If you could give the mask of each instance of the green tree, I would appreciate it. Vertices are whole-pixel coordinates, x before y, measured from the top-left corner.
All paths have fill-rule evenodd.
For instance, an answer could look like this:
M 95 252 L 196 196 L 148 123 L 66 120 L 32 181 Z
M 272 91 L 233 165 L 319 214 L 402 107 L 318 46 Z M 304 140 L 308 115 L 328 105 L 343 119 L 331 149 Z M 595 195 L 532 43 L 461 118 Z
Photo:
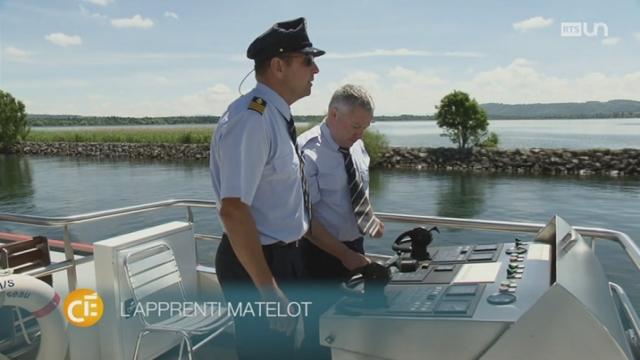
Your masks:
M 487 137 L 483 140 L 480 146 L 486 148 L 497 148 L 499 144 L 499 136 L 494 132 L 490 132 Z
M 439 106 L 436 106 L 437 112 L 435 116 L 437 120 L 437 125 L 446 132 L 442 135 L 450 138 L 452 142 L 456 143 L 459 149 L 466 149 L 479 144 L 487 134 L 488 122 L 486 112 L 479 105 L 475 99 L 471 99 L 467 93 L 455 90 L 453 92 L 443 97 Z
M 366 149 L 370 157 L 370 166 L 374 166 L 378 164 L 381 160 L 382 155 L 388 148 L 388 140 L 385 135 L 378 132 L 370 130 L 366 130 L 363 136 L 363 141 Z
M 0 150 L 5 151 L 9 149 L 12 145 L 25 140 L 30 130 L 26 119 L 25 106 L 21 101 L 17 100 L 10 94 L 1 90 L 0 91 Z

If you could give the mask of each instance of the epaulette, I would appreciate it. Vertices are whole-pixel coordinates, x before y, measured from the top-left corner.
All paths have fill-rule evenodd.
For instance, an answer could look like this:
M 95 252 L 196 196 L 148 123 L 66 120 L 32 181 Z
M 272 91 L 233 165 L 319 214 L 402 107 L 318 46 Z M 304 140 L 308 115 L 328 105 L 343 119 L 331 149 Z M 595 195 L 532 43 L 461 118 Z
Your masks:
M 259 97 L 253 97 L 248 107 L 248 109 L 255 111 L 262 115 L 267 105 L 266 101 L 263 99 Z

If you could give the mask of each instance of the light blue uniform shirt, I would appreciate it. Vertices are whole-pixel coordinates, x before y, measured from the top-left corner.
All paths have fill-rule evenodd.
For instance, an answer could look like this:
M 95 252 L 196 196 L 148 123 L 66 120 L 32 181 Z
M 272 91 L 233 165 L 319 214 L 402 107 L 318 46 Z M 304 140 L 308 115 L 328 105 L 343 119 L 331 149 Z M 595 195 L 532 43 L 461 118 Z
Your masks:
M 301 134 L 298 138 L 298 144 L 303 154 L 305 175 L 307 179 L 310 200 L 313 210 L 313 216 L 336 238 L 341 241 L 351 241 L 362 236 L 359 231 L 351 202 L 351 196 L 347 183 L 347 177 L 343 155 L 338 150 L 339 146 L 334 140 L 326 123 L 322 123 Z M 368 197 L 369 177 L 368 170 L 370 159 L 362 141 L 358 140 L 350 147 L 350 154 Z
M 267 245 L 280 241 L 290 242 L 301 238 L 308 228 L 308 220 L 305 214 L 299 160 L 289 136 L 285 120 L 291 116 L 290 109 L 284 99 L 264 84 L 258 83 L 256 88 L 234 101 L 219 120 L 211 145 L 210 164 L 214 194 L 219 210 L 222 199 L 236 197 L 249 206 L 257 227 L 261 243 Z M 262 98 L 267 104 L 262 114 L 248 108 L 254 96 Z

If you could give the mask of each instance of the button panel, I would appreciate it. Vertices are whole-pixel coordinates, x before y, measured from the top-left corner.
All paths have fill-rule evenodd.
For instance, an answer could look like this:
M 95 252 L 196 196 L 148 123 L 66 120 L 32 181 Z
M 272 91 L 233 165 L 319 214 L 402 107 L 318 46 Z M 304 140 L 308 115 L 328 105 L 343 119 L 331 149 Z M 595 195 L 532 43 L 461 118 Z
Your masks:
M 485 284 L 459 284 L 454 285 L 431 286 L 427 285 L 410 288 L 400 285 L 398 293 L 392 299 L 388 311 L 398 314 L 405 313 L 413 315 L 440 316 L 471 317 L 480 299 Z

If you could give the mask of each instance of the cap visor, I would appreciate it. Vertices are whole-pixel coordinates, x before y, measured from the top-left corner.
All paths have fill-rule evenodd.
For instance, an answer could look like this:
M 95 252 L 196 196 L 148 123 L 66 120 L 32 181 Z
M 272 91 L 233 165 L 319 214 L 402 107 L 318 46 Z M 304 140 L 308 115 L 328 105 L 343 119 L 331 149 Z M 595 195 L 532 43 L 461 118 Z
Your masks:
M 321 56 L 325 54 L 325 51 L 319 49 L 314 47 L 309 47 L 299 50 L 301 52 L 306 54 L 310 54 L 315 57 L 317 57 Z

